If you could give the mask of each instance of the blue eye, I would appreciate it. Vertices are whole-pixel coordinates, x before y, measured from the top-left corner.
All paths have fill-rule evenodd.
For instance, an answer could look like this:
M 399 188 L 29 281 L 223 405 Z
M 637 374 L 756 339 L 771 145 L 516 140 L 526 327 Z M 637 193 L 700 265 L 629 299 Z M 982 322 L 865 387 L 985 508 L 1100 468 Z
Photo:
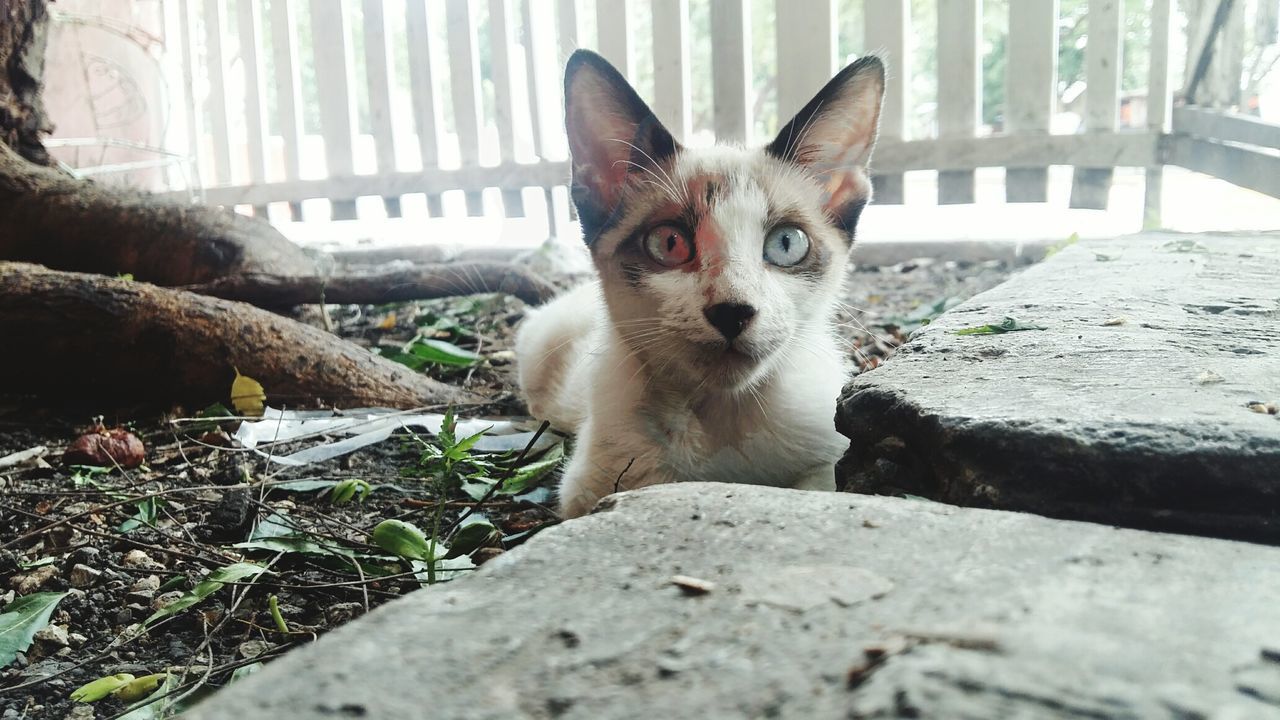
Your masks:
M 796 265 L 801 262 L 807 257 L 810 247 L 810 241 L 806 234 L 798 227 L 791 225 L 783 225 L 772 229 L 766 237 L 763 250 L 763 256 L 766 261 L 780 267 L 788 267 Z

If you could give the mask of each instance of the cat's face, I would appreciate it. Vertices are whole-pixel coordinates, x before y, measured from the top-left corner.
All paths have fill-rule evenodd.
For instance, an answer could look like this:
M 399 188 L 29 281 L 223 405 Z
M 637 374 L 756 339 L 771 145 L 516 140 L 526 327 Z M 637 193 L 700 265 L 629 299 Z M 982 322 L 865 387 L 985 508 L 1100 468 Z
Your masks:
M 766 148 L 750 150 L 733 147 L 681 149 L 621 77 L 598 56 L 580 51 L 570 61 L 566 79 L 567 117 L 573 159 L 574 197 L 617 333 L 660 379 L 670 379 L 673 386 L 748 387 L 771 371 L 787 346 L 803 352 L 815 333 L 827 332 L 859 214 L 871 195 L 864 167 L 873 143 L 883 85 L 883 67 L 874 59 L 859 61 L 838 75 Z

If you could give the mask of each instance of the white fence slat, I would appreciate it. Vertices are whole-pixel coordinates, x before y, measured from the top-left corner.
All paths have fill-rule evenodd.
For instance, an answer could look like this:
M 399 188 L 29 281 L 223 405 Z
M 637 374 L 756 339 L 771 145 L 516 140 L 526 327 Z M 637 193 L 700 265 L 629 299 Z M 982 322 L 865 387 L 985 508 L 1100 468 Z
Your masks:
M 327 172 L 330 177 L 346 177 L 354 174 L 354 132 L 356 127 L 355 108 L 352 95 L 354 67 L 350 29 L 343 12 L 342 0 L 310 0 L 315 74 L 320 84 L 319 101 L 322 134 L 324 139 Z M 352 219 L 356 217 L 355 198 L 334 197 L 333 202 L 333 219 Z
M 194 24 L 196 20 L 188 2 L 182 0 L 179 4 L 180 10 L 180 40 L 182 48 L 183 78 L 185 84 L 184 96 L 190 154 L 194 167 L 194 183 L 201 188 L 207 183 L 206 174 L 203 170 L 204 164 L 201 160 L 204 131 L 203 114 L 195 96 L 195 81 L 194 70 L 198 65 L 194 41 L 195 29 Z
M 210 127 L 216 179 L 216 184 L 229 185 L 233 183 L 230 154 L 229 120 L 226 87 L 225 29 L 227 25 L 225 0 L 205 0 L 203 5 L 209 87 L 208 104 L 210 112 Z
M 406 32 L 409 62 L 410 86 L 412 96 L 415 124 L 423 173 L 439 168 L 439 129 L 442 125 L 441 107 L 437 101 L 438 87 L 430 53 L 431 39 L 426 3 L 432 0 L 406 0 Z M 426 197 L 429 214 L 433 217 L 443 216 L 443 205 L 439 191 L 427 193 Z
M 836 61 L 837 44 L 834 0 L 807 0 L 801 3 L 790 0 L 776 0 L 776 44 L 779 49 L 777 64 L 778 128 L 784 126 L 834 74 Z
M 1007 50 L 1005 123 L 1007 132 L 1031 136 L 1049 134 L 1057 96 L 1058 20 L 1059 0 L 1022 0 L 1009 5 Z M 1007 168 L 1005 188 L 1007 202 L 1046 202 L 1048 197 L 1048 168 Z
M 511 0 L 489 0 L 489 17 L 490 61 L 495 103 L 495 120 L 499 141 L 500 163 L 514 162 L 516 158 L 516 128 L 513 59 L 510 54 L 517 48 Z M 522 194 L 520 188 L 508 188 L 503 190 L 503 209 L 505 217 L 524 217 Z
M 273 65 L 276 82 L 277 120 L 280 126 L 283 148 L 284 180 L 296 180 L 301 178 L 301 144 L 304 133 L 302 118 L 302 108 L 299 46 L 296 29 L 297 17 L 295 0 L 270 0 Z M 300 203 L 292 203 L 290 207 L 293 221 L 303 220 Z
M 523 4 L 523 40 L 534 153 L 538 158 L 561 158 L 567 153 L 563 132 L 561 102 L 562 88 L 560 66 L 556 59 L 556 32 L 552 0 L 526 0 Z
M 909 100 L 910 56 L 908 50 L 908 41 L 910 22 L 910 0 L 864 0 L 864 46 L 886 63 L 886 83 L 880 123 L 880 139 L 887 142 L 903 141 L 906 137 Z M 902 174 L 873 174 L 874 196 L 876 204 L 901 204 L 904 200 L 904 179 Z M 873 156 L 872 169 L 876 166 Z
M 717 141 L 724 142 L 749 143 L 751 139 L 753 94 L 752 90 L 751 29 L 749 0 L 718 0 L 711 4 L 710 12 L 712 43 L 713 103 L 713 128 Z
M 654 112 L 659 119 L 673 134 L 678 142 L 687 142 L 692 133 L 692 110 L 690 52 L 691 41 L 689 23 L 688 0 L 652 0 L 652 20 L 654 91 Z
M 1147 125 L 1152 132 L 1165 133 L 1169 131 L 1172 118 L 1172 92 L 1170 72 L 1173 24 L 1173 0 L 1153 0 L 1151 15 L 1150 65 L 1149 70 L 1147 106 Z M 1147 168 L 1144 195 L 1144 228 L 1159 228 L 1162 224 L 1162 198 L 1164 171 L 1162 164 L 1154 163 Z
M 249 181 L 257 183 L 265 182 L 267 178 L 267 167 L 268 131 L 266 117 L 267 108 L 264 59 L 262 55 L 263 35 L 261 20 L 261 0 L 239 0 L 238 5 L 240 53 L 244 72 L 245 94 L 245 116 L 249 165 Z M 255 215 L 266 216 L 266 206 L 259 206 L 255 208 Z
M 979 56 L 981 23 L 981 0 L 937 0 L 938 45 L 937 54 L 938 76 L 938 100 L 937 104 L 938 134 L 940 138 L 974 137 L 978 126 L 981 106 L 980 99 L 981 65 Z M 974 203 L 974 175 L 972 171 L 942 171 L 938 177 L 938 203 Z
M 630 82 L 635 83 L 635 75 L 632 30 L 630 19 L 631 0 L 596 0 L 598 52 L 625 76 Z
M 459 143 L 461 161 L 464 166 L 479 166 L 479 132 L 481 124 L 481 106 L 480 69 L 475 18 L 471 0 L 446 0 L 446 18 L 451 84 L 455 126 Z M 467 195 L 467 212 L 472 215 L 483 215 L 483 203 L 480 191 L 469 191 Z
M 1086 74 L 1085 125 L 1087 133 L 1113 132 L 1118 128 L 1122 63 L 1123 25 L 1123 0 L 1088 0 L 1088 43 L 1086 49 Z M 1106 209 L 1113 176 L 1113 167 L 1100 168 L 1076 166 L 1074 174 L 1069 206 L 1073 208 Z
M 577 0 L 558 0 L 557 5 L 558 27 L 558 39 L 561 65 L 565 62 L 574 51 L 580 47 L 581 29 L 581 21 L 577 8 Z
M 391 53 L 390 30 L 384 10 L 384 0 L 363 0 L 363 30 L 369 114 L 378 172 L 390 172 L 396 170 L 396 145 L 391 103 L 391 75 L 394 62 Z M 389 217 L 400 217 L 400 201 L 398 197 L 385 197 L 383 201 Z

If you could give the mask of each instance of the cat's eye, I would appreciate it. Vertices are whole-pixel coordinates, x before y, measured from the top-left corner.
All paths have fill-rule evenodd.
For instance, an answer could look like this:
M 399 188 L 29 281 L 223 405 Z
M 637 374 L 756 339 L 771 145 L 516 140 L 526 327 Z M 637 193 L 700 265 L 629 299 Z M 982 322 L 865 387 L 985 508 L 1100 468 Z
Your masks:
M 807 257 L 810 247 L 810 241 L 806 234 L 798 227 L 791 225 L 783 225 L 773 228 L 766 237 L 763 250 L 763 256 L 766 261 L 774 265 L 782 267 L 788 267 L 796 265 Z
M 694 256 L 694 245 L 685 232 L 673 225 L 660 225 L 648 231 L 643 240 L 644 250 L 652 260 L 666 267 L 676 267 L 684 264 L 692 260 Z

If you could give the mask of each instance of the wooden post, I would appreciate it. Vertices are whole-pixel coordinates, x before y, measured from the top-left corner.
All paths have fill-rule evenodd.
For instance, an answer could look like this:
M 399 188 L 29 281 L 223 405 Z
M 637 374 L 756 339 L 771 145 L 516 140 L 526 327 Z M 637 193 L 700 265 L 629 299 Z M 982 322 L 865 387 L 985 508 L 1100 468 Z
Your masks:
M 777 62 L 778 127 L 782 127 L 795 115 L 834 74 L 836 62 L 836 35 L 835 6 L 833 0 L 806 0 L 802 3 L 791 0 L 778 0 L 776 12 Z
M 980 0 L 937 0 L 938 44 L 938 97 L 937 110 L 939 138 L 974 138 L 979 123 L 981 106 L 980 100 L 981 64 L 979 59 L 981 6 Z M 938 173 L 938 204 L 974 203 L 975 198 L 975 176 L 973 170 L 951 170 Z
M 713 127 L 717 142 L 749 143 L 752 135 L 751 38 L 750 8 L 748 0 L 719 0 L 711 4 L 710 15 L 712 36 L 713 112 Z
M 406 0 L 406 30 L 409 60 L 410 83 L 422 168 L 425 173 L 439 168 L 439 144 L 438 129 L 442 124 L 440 108 L 436 100 L 438 86 L 432 64 L 430 48 L 431 44 L 426 3 L 430 0 Z M 426 194 L 428 212 L 431 217 L 443 217 L 443 205 L 439 191 L 428 188 Z
M 344 14 L 342 0 L 310 0 L 313 45 L 312 49 L 316 77 L 321 79 L 324 91 L 319 93 L 321 125 L 324 141 L 327 173 L 329 177 L 342 177 L 354 175 L 354 158 L 353 141 L 356 125 L 355 108 L 351 95 L 354 67 L 350 29 Z M 332 218 L 336 220 L 356 219 L 355 198 L 331 198 Z
M 910 55 L 907 49 L 910 23 L 910 6 L 908 0 L 865 0 L 865 47 L 878 54 L 886 64 L 886 86 L 880 122 L 880 141 L 891 143 L 900 142 L 906 139 L 909 102 Z M 873 175 L 874 202 L 878 204 L 901 204 L 904 200 L 904 175 L 900 173 Z
M 1009 19 L 1006 74 L 1007 89 L 1005 118 L 1006 130 L 1011 134 L 1033 136 L 1049 134 L 1057 99 L 1058 23 L 1059 0 L 1020 0 L 1009 4 Z M 1048 198 L 1048 170 L 1044 167 L 1030 168 L 1012 167 L 1006 169 L 1005 191 L 1007 202 L 1046 202 Z
M 635 80 L 634 57 L 630 18 L 631 0 L 596 0 L 598 52 L 633 84 Z
M 1088 44 L 1086 50 L 1086 93 L 1085 126 L 1087 133 L 1114 133 L 1118 127 L 1123 40 L 1123 0 L 1088 0 Z M 1106 209 L 1115 167 L 1097 168 L 1076 166 L 1074 173 L 1070 202 L 1070 208 Z
M 363 0 L 364 23 L 363 32 L 370 120 L 378 173 L 391 173 L 396 171 L 396 145 L 391 103 L 391 75 L 394 62 L 391 53 L 390 34 L 382 0 Z M 401 213 L 399 197 L 382 197 L 388 217 L 399 217 Z
M 679 142 L 687 142 L 692 132 L 692 111 L 690 65 L 690 40 L 688 6 L 687 0 L 652 0 L 652 21 L 654 86 L 654 112 Z
M 297 17 L 294 0 L 272 0 L 270 4 L 273 60 L 277 92 L 277 119 L 281 129 L 284 165 L 284 180 L 297 180 L 301 179 L 301 144 L 304 134 L 302 119 L 302 107 L 299 48 L 296 27 Z M 303 219 L 300 202 L 291 202 L 290 206 L 292 219 L 299 222 Z
M 1169 133 L 1172 111 L 1172 91 L 1170 76 L 1173 0 L 1154 0 L 1151 15 L 1150 61 L 1147 104 L 1147 124 L 1150 131 L 1158 136 Z M 1156 229 L 1162 226 L 1162 195 L 1164 171 L 1162 158 L 1156 157 L 1146 170 L 1143 229 Z
M 454 121 L 460 148 L 460 155 L 463 167 L 480 166 L 479 147 L 479 131 L 481 122 L 480 70 L 477 43 L 477 32 L 471 0 L 446 0 L 446 16 Z M 482 194 L 479 189 L 471 189 L 466 191 L 466 202 L 468 214 L 481 217 L 484 213 Z

